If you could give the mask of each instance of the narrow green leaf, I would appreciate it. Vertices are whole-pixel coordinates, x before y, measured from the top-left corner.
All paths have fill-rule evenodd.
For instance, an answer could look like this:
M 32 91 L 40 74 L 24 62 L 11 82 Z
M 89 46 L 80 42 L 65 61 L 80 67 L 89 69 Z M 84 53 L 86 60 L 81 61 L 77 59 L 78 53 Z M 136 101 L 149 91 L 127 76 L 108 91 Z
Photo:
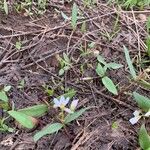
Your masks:
M 97 58 L 98 61 L 104 65 L 106 65 L 107 64 L 104 58 L 100 55 L 98 55 Z
M 96 68 L 96 73 L 101 77 L 103 77 L 105 75 L 105 71 L 101 64 L 99 62 Z
M 4 0 L 4 10 L 7 15 L 8 15 L 8 5 L 6 0 Z
M 128 49 L 124 46 L 122 47 L 124 47 L 125 57 L 130 71 L 130 73 L 135 81 L 136 78 L 136 73 L 133 66 L 129 53 Z
M 51 134 L 59 131 L 63 126 L 63 124 L 59 123 L 53 123 L 55 124 L 50 124 L 45 127 L 40 131 L 35 134 L 34 137 L 34 141 L 36 142 L 42 137 L 48 134 Z
M 73 30 L 75 30 L 77 26 L 77 18 L 78 12 L 78 8 L 75 2 L 73 5 L 72 12 L 72 16 L 71 23 Z
M 82 109 L 78 110 L 80 111 L 75 112 L 72 114 L 68 114 L 65 118 L 64 120 L 66 121 L 64 121 L 66 125 L 67 124 L 81 116 L 87 109 L 90 109 L 88 108 L 84 108 Z
M 14 111 L 12 110 L 13 111 L 8 111 L 8 114 L 12 117 L 23 126 L 27 128 L 32 129 L 36 124 L 36 119 L 21 112 Z
M 139 141 L 140 147 L 144 150 L 146 150 L 150 148 L 150 137 L 147 132 L 144 124 L 143 124 L 140 129 L 139 134 Z
M 102 78 L 102 82 L 104 85 L 108 90 L 109 91 L 115 95 L 118 95 L 117 89 L 112 80 L 106 76 Z
M 35 117 L 39 117 L 46 113 L 48 110 L 48 106 L 44 104 L 40 104 L 42 105 L 37 105 L 26 108 L 20 109 L 17 111 L 23 113 L 29 116 Z
M 0 94 L 0 100 L 5 101 L 3 102 L 8 102 L 8 98 L 6 92 L 5 91 L 1 91 Z
M 149 98 L 139 94 L 140 93 L 134 92 L 133 91 L 133 95 L 135 99 L 138 104 L 138 105 L 143 111 L 147 112 L 150 108 L 150 99 Z
M 69 18 L 66 14 L 61 11 L 61 13 L 62 17 L 66 20 L 64 21 L 69 20 Z
M 84 33 L 86 32 L 86 23 L 85 20 L 82 24 L 81 28 L 81 32 Z
M 123 65 L 121 64 L 113 63 L 109 63 L 105 65 L 108 66 L 106 67 L 113 69 L 118 69 L 123 67 Z
M 150 36 L 149 36 L 146 41 L 147 49 L 147 53 L 150 58 Z
M 137 83 L 145 88 L 150 89 L 150 83 L 142 79 L 135 82 Z

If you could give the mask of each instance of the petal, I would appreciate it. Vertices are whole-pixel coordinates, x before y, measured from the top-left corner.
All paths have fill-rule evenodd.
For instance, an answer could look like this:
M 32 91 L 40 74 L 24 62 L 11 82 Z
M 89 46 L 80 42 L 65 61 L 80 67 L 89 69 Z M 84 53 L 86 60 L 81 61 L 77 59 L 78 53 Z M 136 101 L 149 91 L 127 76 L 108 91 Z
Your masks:
M 60 106 L 60 101 L 58 99 L 54 98 L 53 102 L 54 100 L 54 106 L 53 107 L 55 108 Z
M 78 100 L 73 100 L 71 104 L 70 109 L 74 111 L 77 106 L 79 100 L 77 99 Z
M 141 117 L 142 116 L 137 116 L 139 117 L 134 117 L 129 120 L 132 125 L 136 124 Z
M 64 104 L 65 98 L 64 96 L 61 96 L 59 101 L 60 101 L 61 104 Z
M 64 111 L 66 111 L 68 113 L 75 113 L 73 111 L 67 108 L 65 108 Z
M 135 116 L 139 116 L 141 112 L 141 110 L 137 110 L 132 114 Z
M 68 103 L 70 98 L 68 97 L 67 97 L 64 102 L 63 104 L 66 106 Z
M 148 117 L 150 116 L 150 111 L 149 111 L 143 116 Z

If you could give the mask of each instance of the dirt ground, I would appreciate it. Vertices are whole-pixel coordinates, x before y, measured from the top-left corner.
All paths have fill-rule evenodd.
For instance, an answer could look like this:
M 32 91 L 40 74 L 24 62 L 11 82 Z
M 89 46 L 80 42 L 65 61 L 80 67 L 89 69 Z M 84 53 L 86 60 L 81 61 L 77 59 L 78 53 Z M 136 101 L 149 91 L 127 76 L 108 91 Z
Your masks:
M 117 96 L 114 96 L 105 89 L 95 71 L 97 62 L 94 54 L 98 52 L 106 58 L 107 62 L 116 62 L 124 65 L 122 69 L 108 71 L 109 76 L 118 86 L 121 91 L 128 87 L 129 83 L 129 75 L 122 45 L 126 45 L 130 51 L 131 57 L 136 59 L 140 49 L 141 56 L 144 56 L 145 48 L 144 40 L 146 34 L 145 27 L 145 21 L 141 14 L 148 16 L 150 12 L 137 12 L 118 10 L 113 6 L 107 5 L 105 1 L 100 0 L 94 8 L 85 8 L 80 2 L 76 1 L 85 19 L 87 28 L 85 33 L 81 33 L 82 18 L 78 20 L 78 26 L 76 31 L 72 31 L 69 21 L 65 22 L 60 13 L 55 11 L 56 7 L 60 11 L 62 11 L 70 17 L 72 4 L 58 5 L 54 2 L 47 8 L 47 12 L 41 16 L 35 16 L 31 17 L 11 11 L 8 16 L 0 11 L 0 86 L 7 85 L 13 86 L 9 93 L 10 103 L 13 103 L 17 109 L 22 108 L 47 101 L 52 101 L 55 96 L 63 94 L 64 92 L 61 87 L 76 89 L 77 93 L 75 97 L 79 99 L 79 104 L 78 108 L 92 106 L 92 109 L 89 110 L 82 116 L 67 127 L 67 129 L 71 136 L 69 138 L 62 129 L 58 134 L 44 136 L 35 144 L 33 140 L 33 135 L 48 123 L 52 122 L 53 112 L 49 112 L 46 116 L 40 118 L 41 123 L 36 129 L 32 130 L 21 129 L 17 127 L 12 119 L 8 124 L 12 127 L 16 127 L 16 133 L 0 133 L 0 141 L 7 140 L 8 145 L 0 145 L 0 150 L 89 150 L 139 150 L 137 133 L 140 126 L 140 122 L 134 126 L 130 124 L 129 120 L 132 116 L 133 111 L 137 110 L 137 106 L 131 96 L 121 93 Z M 59 54 L 61 57 L 63 52 L 67 53 L 73 63 L 73 67 L 62 77 L 58 76 L 59 67 L 59 63 L 56 58 Z M 86 49 L 91 42 L 95 42 L 95 47 L 91 48 L 92 54 L 82 57 L 80 55 L 80 49 L 81 45 Z M 55 93 L 53 97 L 48 97 L 41 85 L 47 84 L 50 88 L 54 89 Z M 22 41 L 22 46 L 20 50 L 16 49 L 15 44 L 18 40 Z M 25 84 L 23 89 L 18 89 L 18 84 L 24 78 Z M 134 85 L 128 91 L 129 93 L 140 88 Z M 150 92 L 144 89 L 140 90 L 143 94 L 148 96 Z M 111 127 L 114 121 L 118 124 L 117 129 Z M 84 64 L 84 71 L 81 73 L 80 66 Z M 85 80 L 86 77 L 91 77 L 91 80 Z M 114 30 L 114 27 L 117 21 L 117 25 Z M 116 21 L 117 15 L 119 19 Z M 9 142 L 14 143 L 9 145 Z M 1 110 L 0 115 L 2 115 Z

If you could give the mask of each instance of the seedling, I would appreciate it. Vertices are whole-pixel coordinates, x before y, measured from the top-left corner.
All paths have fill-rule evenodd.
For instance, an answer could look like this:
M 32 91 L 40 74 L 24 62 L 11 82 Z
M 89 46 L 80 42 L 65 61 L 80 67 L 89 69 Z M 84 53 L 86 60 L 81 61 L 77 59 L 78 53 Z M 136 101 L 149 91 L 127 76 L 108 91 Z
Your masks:
M 71 102 L 69 109 L 67 106 L 68 102 L 69 104 L 70 99 L 68 96 L 67 98 L 64 96 L 59 97 L 61 98 L 54 98 L 53 101 L 54 104 L 53 107 L 58 109 L 60 110 L 58 115 L 57 116 L 57 117 L 59 121 L 60 122 L 53 123 L 48 125 L 34 135 L 34 140 L 36 143 L 39 139 L 48 134 L 51 134 L 57 132 L 63 128 L 67 125 L 74 120 L 75 120 L 84 113 L 87 109 L 88 108 L 83 108 L 78 111 L 75 111 L 76 108 L 79 100 L 77 99 L 76 99 Z
M 60 68 L 59 72 L 59 76 L 62 76 L 65 72 L 66 71 L 70 69 L 72 65 L 71 62 L 71 61 L 68 56 L 64 53 L 63 52 L 63 57 L 62 59 L 59 55 L 57 58 L 60 63 L 61 70 Z
M 104 85 L 108 90 L 109 91 L 115 95 L 118 95 L 117 89 L 115 85 L 111 79 L 106 75 L 108 74 L 106 74 L 108 69 L 118 69 L 122 67 L 123 67 L 123 65 L 115 63 L 107 63 L 104 58 L 100 55 L 97 56 L 98 63 L 96 68 L 96 72 L 100 77 L 102 81 L 102 82 Z

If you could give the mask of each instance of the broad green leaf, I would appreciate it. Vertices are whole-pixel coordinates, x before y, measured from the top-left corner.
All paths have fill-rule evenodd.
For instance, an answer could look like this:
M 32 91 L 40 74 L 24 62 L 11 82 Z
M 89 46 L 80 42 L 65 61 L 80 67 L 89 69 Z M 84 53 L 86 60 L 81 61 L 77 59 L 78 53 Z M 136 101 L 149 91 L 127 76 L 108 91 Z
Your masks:
M 81 116 L 87 109 L 90 109 L 88 108 L 82 108 L 84 109 L 79 109 L 81 110 L 74 112 L 73 114 L 69 114 L 65 117 L 64 121 L 66 125 L 67 124 Z
M 24 127 L 31 129 L 34 127 L 35 127 L 35 126 L 37 122 L 37 120 L 36 119 L 21 112 L 16 111 L 12 110 L 13 111 L 8 111 L 8 114 L 12 117 L 19 123 Z
M 123 67 L 123 65 L 121 64 L 113 63 L 109 63 L 105 65 L 108 66 L 106 67 L 113 69 L 118 69 Z
M 37 105 L 25 108 L 17 110 L 19 111 L 17 112 L 20 112 L 29 116 L 35 117 L 39 117 L 46 113 L 48 110 L 48 106 L 44 104 L 40 104 L 42 105 Z
M 5 86 L 3 90 L 6 92 L 8 92 L 11 88 L 11 86 Z
M 0 91 L 0 100 L 5 101 L 3 102 L 8 102 L 8 98 L 6 92 L 4 91 Z
M 4 0 L 4 10 L 7 15 L 8 15 L 8 5 L 6 0 Z
M 146 150 L 150 148 L 150 137 L 147 132 L 144 124 L 143 124 L 140 129 L 139 134 L 139 141 L 140 147 L 144 150 Z
M 104 58 L 100 55 L 98 55 L 97 58 L 98 61 L 104 65 L 106 65 L 107 64 Z
M 42 137 L 48 134 L 51 134 L 59 131 L 63 126 L 63 124 L 59 123 L 53 123 L 55 124 L 50 124 L 45 127 L 40 131 L 35 134 L 34 137 L 34 141 L 36 142 Z
M 133 91 L 133 95 L 135 99 L 138 104 L 138 105 L 143 111 L 147 112 L 150 108 L 150 99 L 149 98 L 139 94 L 140 93 L 134 92 Z
M 58 98 L 58 99 L 62 96 L 66 97 L 65 98 L 69 97 L 70 99 L 75 96 L 76 92 L 74 89 L 69 90 L 67 93 L 66 93 L 56 98 Z
M 105 76 L 105 71 L 101 64 L 99 62 L 96 68 L 96 73 L 101 77 Z
M 71 23 L 73 30 L 75 30 L 77 26 L 77 18 L 78 12 L 78 8 L 75 2 L 73 5 L 72 12 L 72 16 Z
M 136 78 L 136 73 L 133 66 L 129 53 L 128 49 L 124 46 L 122 47 L 124 47 L 125 57 L 130 71 L 130 73 L 135 81 Z
M 112 80 L 106 76 L 102 78 L 102 82 L 107 89 L 112 93 L 115 95 L 118 95 L 117 89 Z

